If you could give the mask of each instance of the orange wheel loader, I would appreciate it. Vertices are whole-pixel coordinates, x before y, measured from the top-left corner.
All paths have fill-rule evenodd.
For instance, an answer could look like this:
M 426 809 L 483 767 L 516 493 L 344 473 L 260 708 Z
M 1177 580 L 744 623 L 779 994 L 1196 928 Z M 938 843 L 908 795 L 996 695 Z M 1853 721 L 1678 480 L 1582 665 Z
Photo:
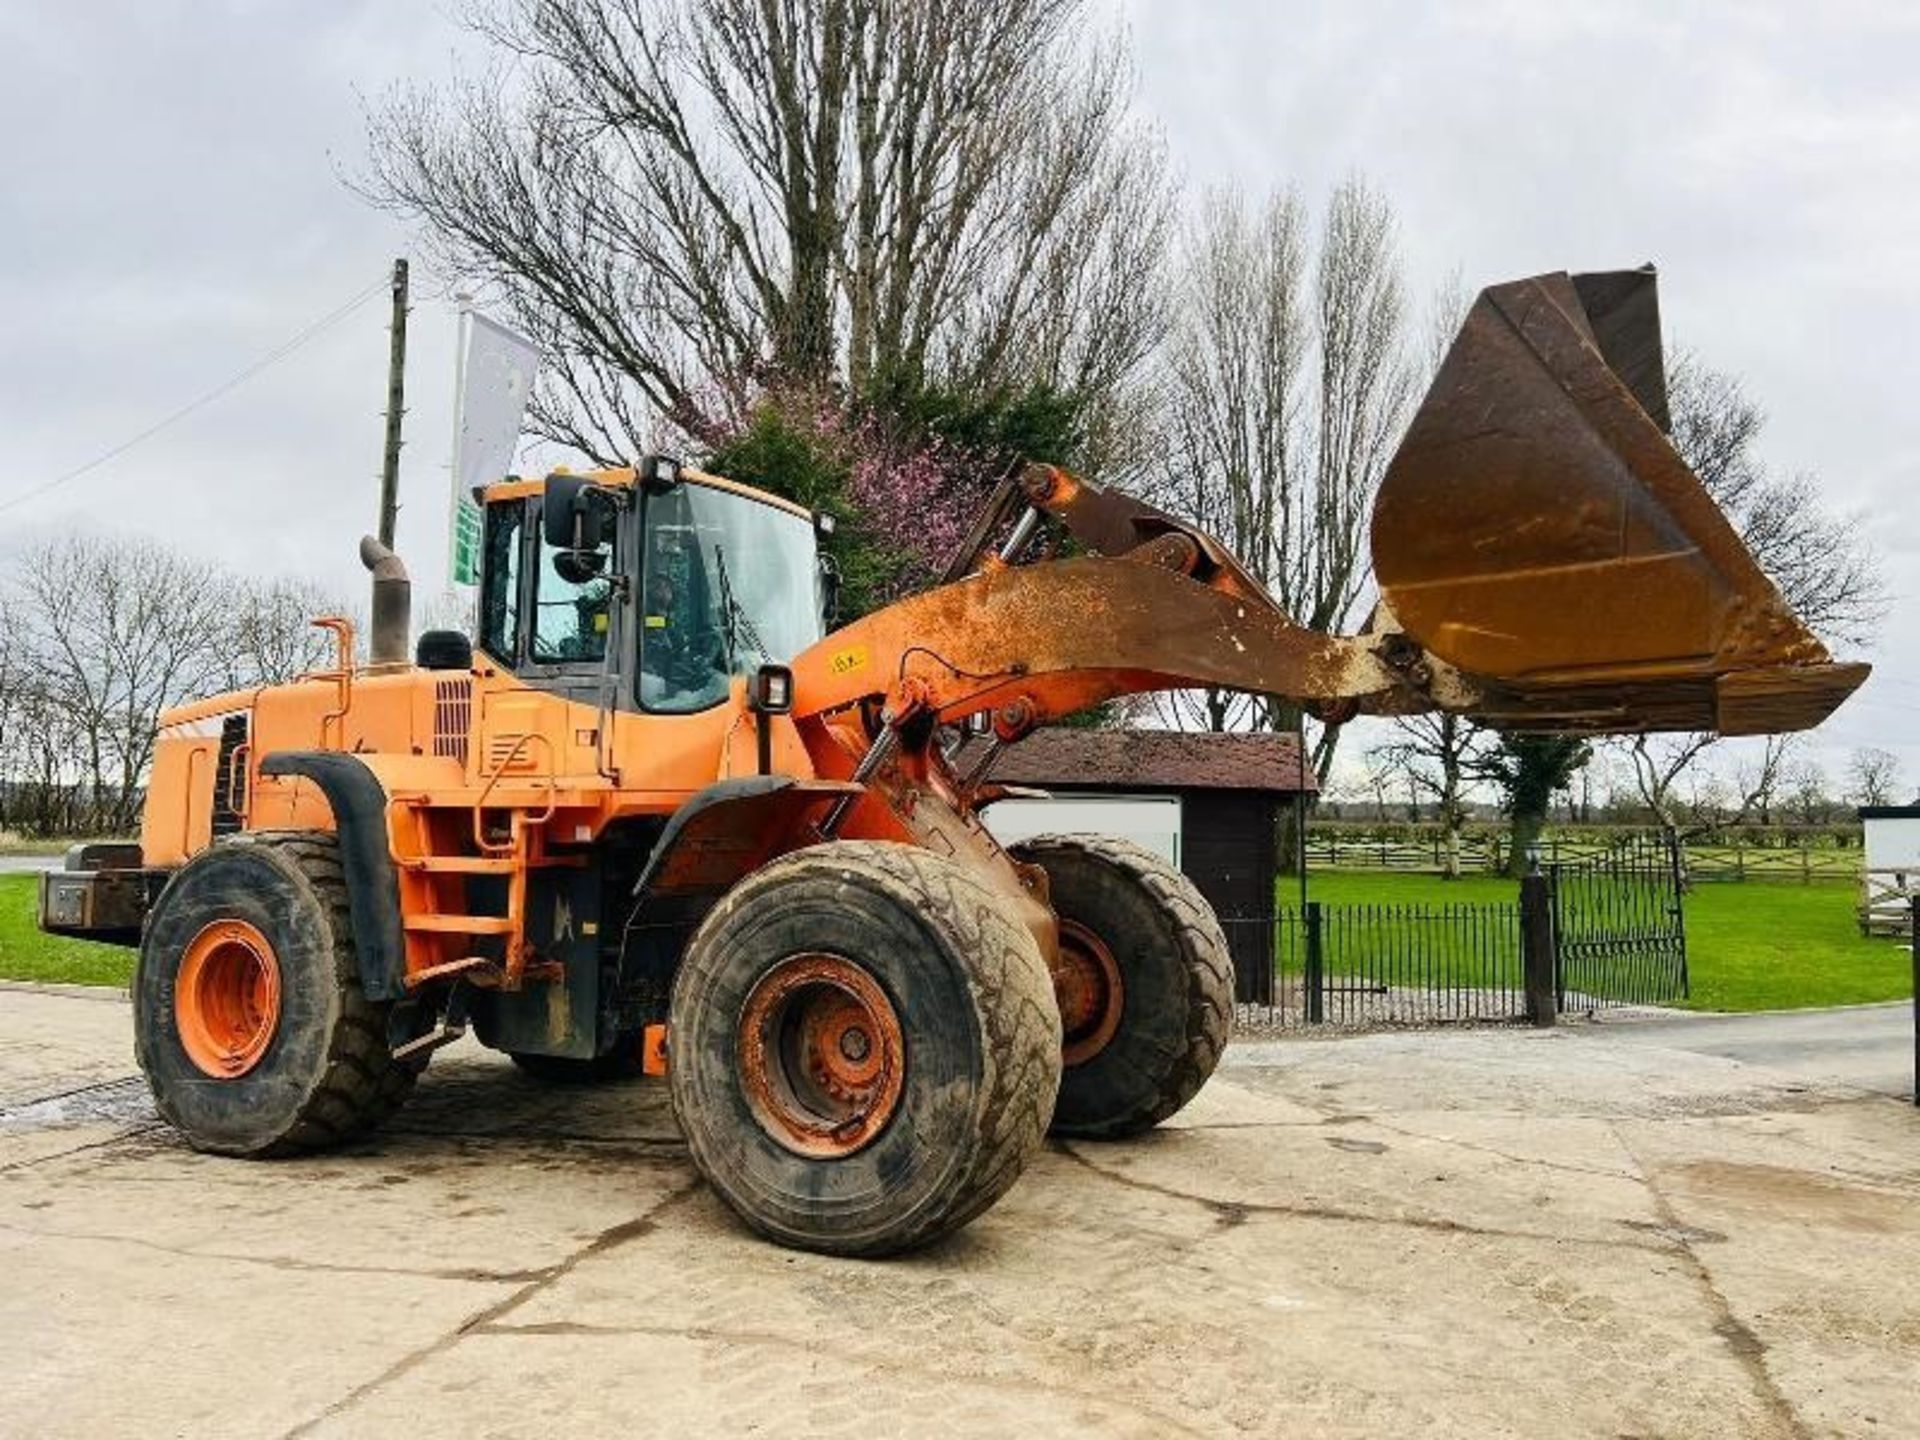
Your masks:
M 1058 836 L 1006 850 L 981 825 L 994 753 L 1038 725 L 1116 695 L 1210 685 L 1289 697 L 1328 719 L 1444 708 L 1519 730 L 1767 732 L 1815 725 L 1864 678 L 1865 667 L 1835 663 L 1789 609 L 1669 443 L 1652 272 L 1535 276 L 1481 294 L 1379 487 L 1372 540 L 1380 601 L 1363 634 L 1332 636 L 1299 627 L 1216 540 L 1171 515 L 1057 469 L 1034 464 L 1003 484 L 944 583 L 827 634 L 831 575 L 819 558 L 825 520 L 780 498 L 654 456 L 632 468 L 489 485 L 475 633 L 426 632 L 410 658 L 405 568 L 377 543 L 362 542 L 375 589 L 367 665 L 337 618 L 338 664 L 294 683 L 213 697 L 163 717 L 138 849 L 81 848 L 42 883 L 41 925 L 140 946 L 133 991 L 138 1056 L 162 1114 L 201 1150 L 254 1158 L 311 1151 L 364 1132 L 401 1104 L 435 1048 L 469 1032 L 537 1074 L 578 1080 L 663 1070 L 695 1165 L 747 1225 L 782 1244 L 850 1255 L 894 1253 L 957 1229 L 1004 1194 L 1046 1133 L 1119 1138 L 1159 1123 L 1195 1096 L 1221 1056 L 1233 1003 L 1221 928 L 1192 884 L 1153 855 L 1111 838 Z M 987 732 L 979 762 L 953 763 L 956 729 Z

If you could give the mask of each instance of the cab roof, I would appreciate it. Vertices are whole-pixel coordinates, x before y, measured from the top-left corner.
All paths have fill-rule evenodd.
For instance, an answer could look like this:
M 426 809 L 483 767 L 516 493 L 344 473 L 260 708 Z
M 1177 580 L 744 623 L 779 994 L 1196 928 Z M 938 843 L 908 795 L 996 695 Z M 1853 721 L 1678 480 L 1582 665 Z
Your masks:
M 810 520 L 813 512 L 794 501 L 722 476 L 712 474 L 690 467 L 680 467 L 677 472 L 683 482 L 734 493 Z M 545 477 L 531 479 L 510 477 L 490 485 L 476 487 L 476 499 L 483 504 L 540 494 L 545 488 Z M 579 473 L 595 484 L 610 487 L 631 487 L 637 483 L 637 468 L 629 466 L 573 473 L 565 467 L 556 467 L 552 473 L 561 474 Z

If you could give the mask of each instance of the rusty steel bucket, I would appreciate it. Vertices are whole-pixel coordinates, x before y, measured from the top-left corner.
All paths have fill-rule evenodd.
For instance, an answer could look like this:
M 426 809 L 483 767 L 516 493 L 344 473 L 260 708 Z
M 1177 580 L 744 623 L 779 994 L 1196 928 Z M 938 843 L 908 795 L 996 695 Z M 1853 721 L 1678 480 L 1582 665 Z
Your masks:
M 1809 728 L 1822 720 L 1867 677 L 1864 664 L 1836 664 L 1756 564 L 1730 523 L 1670 443 L 1655 273 L 1647 269 L 1573 276 L 1556 272 L 1489 288 L 1478 296 L 1381 483 L 1373 519 L 1371 550 L 1383 600 L 1401 626 L 1430 653 L 1478 680 L 1486 696 L 1484 719 L 1509 728 L 1567 731 L 1704 730 L 1747 735 Z

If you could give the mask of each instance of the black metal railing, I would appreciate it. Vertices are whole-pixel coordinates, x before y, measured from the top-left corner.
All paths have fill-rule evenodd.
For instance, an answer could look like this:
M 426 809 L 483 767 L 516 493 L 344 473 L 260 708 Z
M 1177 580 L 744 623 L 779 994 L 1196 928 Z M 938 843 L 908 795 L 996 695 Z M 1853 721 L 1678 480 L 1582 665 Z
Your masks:
M 1634 837 L 1575 864 L 1549 866 L 1554 923 L 1558 1009 L 1563 1012 L 1631 1005 L 1663 1004 L 1686 997 L 1689 987 L 1678 850 L 1660 837 Z
M 1347 1028 L 1513 1020 L 1525 1013 L 1518 904 L 1472 903 L 1433 905 L 1309 903 L 1263 917 L 1223 918 L 1222 925 L 1236 961 L 1243 1018 L 1261 1026 L 1329 1026 Z
M 1333 904 L 1311 901 L 1258 916 L 1223 916 L 1221 921 L 1236 967 L 1236 994 L 1243 1026 L 1373 1028 L 1383 1026 L 1532 1020 L 1551 1025 L 1555 1016 L 1621 1006 L 1669 1004 L 1689 993 L 1678 855 L 1658 837 L 1632 840 L 1579 862 L 1554 865 L 1519 884 L 1514 902 Z M 1529 996 L 1528 958 L 1533 960 L 1533 988 Z

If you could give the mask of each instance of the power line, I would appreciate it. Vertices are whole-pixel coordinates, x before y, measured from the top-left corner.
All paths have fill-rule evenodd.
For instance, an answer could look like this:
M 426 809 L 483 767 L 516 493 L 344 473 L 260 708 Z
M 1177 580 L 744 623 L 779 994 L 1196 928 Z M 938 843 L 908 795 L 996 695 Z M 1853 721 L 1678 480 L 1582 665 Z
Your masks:
M 355 311 L 390 284 L 388 279 L 384 276 L 236 374 L 123 441 L 73 469 L 0 502 L 0 515 L 46 494 L 105 465 L 235 389 L 282 360 Z

